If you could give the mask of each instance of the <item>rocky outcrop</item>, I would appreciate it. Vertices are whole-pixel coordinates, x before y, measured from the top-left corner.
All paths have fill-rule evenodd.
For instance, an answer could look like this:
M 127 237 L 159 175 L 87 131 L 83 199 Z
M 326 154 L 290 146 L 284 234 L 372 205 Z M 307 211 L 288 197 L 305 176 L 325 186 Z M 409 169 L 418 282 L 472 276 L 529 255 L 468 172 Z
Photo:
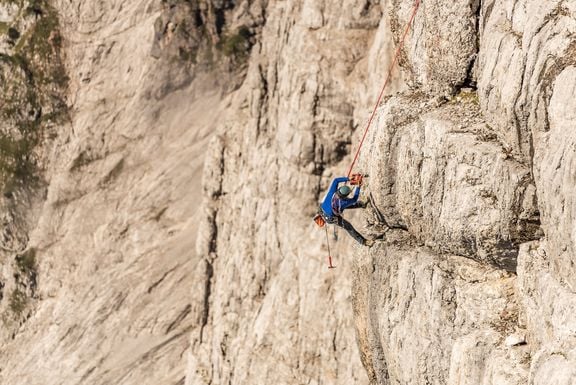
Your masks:
M 468 384 L 525 384 L 529 366 L 529 350 L 527 346 L 508 347 L 502 337 L 517 332 L 519 308 L 514 292 L 515 275 L 454 255 L 440 255 L 414 244 L 410 236 L 401 230 L 389 231 L 387 241 L 360 255 L 353 270 L 356 279 L 353 289 L 354 313 L 362 359 L 372 384 L 397 383 Z
M 326 270 L 325 234 L 310 221 L 331 178 L 345 172 L 388 67 L 414 9 L 412 1 L 258 0 L 0 1 L 0 206 L 2 210 L 0 301 L 2 315 L 0 383 L 19 384 L 384 384 L 517 385 L 572 384 L 576 375 L 574 237 L 575 57 L 576 5 L 567 0 L 461 0 L 450 2 L 422 0 L 400 56 L 400 65 L 359 157 L 358 170 L 369 174 L 364 190 L 372 192 L 375 207 L 351 218 L 363 234 L 381 237 L 372 249 L 357 247 L 345 235 L 332 244 L 337 270 Z
M 325 250 L 321 246 L 324 234 L 314 229 L 311 219 L 316 210 L 318 199 L 350 149 L 354 129 L 366 115 L 366 107 L 378 88 L 365 79 L 369 68 L 386 68 L 390 40 L 386 37 L 387 25 L 380 6 L 371 2 L 355 1 L 345 3 L 306 1 L 302 2 L 269 2 L 260 41 L 253 47 L 245 83 L 235 94 L 227 116 L 222 118 L 222 127 L 213 140 L 204 172 L 205 211 L 196 249 L 205 259 L 197 270 L 205 279 L 197 283 L 194 291 L 200 323 L 193 333 L 187 384 L 241 383 L 365 383 L 355 346 L 349 304 L 348 239 L 339 249 L 343 256 L 338 262 L 338 274 L 324 271 Z
M 410 84 L 421 89 L 437 93 L 451 93 L 454 88 L 465 85 L 470 86 L 475 82 L 474 67 L 477 56 L 479 41 L 477 36 L 480 0 L 459 0 L 448 3 L 421 0 L 421 4 L 417 11 L 418 17 L 413 20 L 412 33 L 406 38 L 403 56 L 403 66 L 407 71 Z M 388 6 L 391 17 L 391 24 L 396 43 L 400 43 L 405 27 L 414 11 L 414 2 L 392 0 Z
M 43 1 L 0 2 L 0 9 L 10 8 L 10 26 L 17 26 L 22 38 L 60 45 L 68 88 L 63 91 L 49 77 L 36 76 L 36 65 L 30 65 L 33 80 L 40 79 L 46 83 L 32 83 L 13 66 L 5 78 L 15 83 L 14 90 L 36 98 L 43 114 L 33 160 L 43 183 L 35 206 L 23 202 L 25 214 L 33 213 L 24 230 L 26 249 L 15 254 L 3 254 L 3 288 L 2 309 L 22 309 L 20 318 L 3 330 L 0 384 L 134 384 L 183 383 L 185 375 L 185 354 L 193 321 L 189 281 L 198 262 L 194 249 L 204 149 L 214 127 L 212 113 L 218 116 L 224 96 L 215 87 L 214 74 L 198 71 L 187 75 L 188 83 L 165 84 L 166 74 L 193 72 L 186 62 L 153 57 L 151 53 L 155 39 L 154 23 L 166 11 L 160 2 L 140 1 L 78 1 L 47 2 Z M 35 295 L 23 290 L 10 302 L 12 272 L 36 279 Z M 49 124 L 47 118 L 54 115 L 49 106 L 57 101 L 64 102 L 67 119 Z M 12 98 L 24 114 L 15 116 L 30 119 L 28 105 L 19 98 Z M 42 58 L 36 45 L 30 56 L 31 63 Z M 56 56 L 41 64 L 48 68 L 59 63 Z M 7 257 L 15 258 L 13 271 L 8 271 Z M 50 34 L 33 40 L 35 29 Z M 16 190 L 12 199 L 21 203 L 22 190 Z M 6 53 L 13 58 L 21 39 Z M 26 189 L 32 190 L 28 176 L 23 180 Z M 2 119 L 2 130 L 13 125 Z M 53 11 L 58 13 L 57 25 L 51 17 Z M 11 11 L 17 2 L 21 13 Z M 49 26 L 60 35 L 45 30 Z
M 165 68 L 157 84 L 161 85 L 157 97 L 187 86 L 199 75 L 207 73 L 217 73 L 217 85 L 228 91 L 237 89 L 243 81 L 251 49 L 261 38 L 260 34 L 265 18 L 266 1 L 215 1 L 205 0 L 195 1 L 173 0 L 162 0 L 162 12 L 154 23 L 154 37 L 150 54 L 161 62 Z
M 387 102 L 371 138 L 372 148 L 366 151 L 371 155 L 362 167 L 370 174 L 369 188 L 389 225 L 406 229 L 423 244 L 435 250 L 470 257 L 514 272 L 520 243 L 536 238 L 540 235 L 536 191 L 529 169 L 508 155 L 482 117 L 476 94 L 471 91 L 458 94 L 450 100 L 410 94 L 395 97 Z
M 498 133 L 500 140 L 519 158 L 526 159 L 528 164 L 537 146 L 539 133 L 550 130 L 549 111 L 551 98 L 554 92 L 553 87 L 560 75 L 574 66 L 574 40 L 569 33 L 575 29 L 574 4 L 567 1 L 530 1 L 526 2 L 510 1 L 487 1 L 482 3 L 480 38 L 482 48 L 479 53 L 478 81 L 480 101 L 486 117 Z
M 81 383 L 248 383 L 269 382 L 366 383 L 354 340 L 349 300 L 348 258 L 338 258 L 339 276 L 325 271 L 322 234 L 309 227 L 316 200 L 350 149 L 354 129 L 364 118 L 378 86 L 367 73 L 378 77 L 387 68 L 391 46 L 388 23 L 379 4 L 364 1 L 338 2 L 194 1 L 54 1 L 49 4 L 56 12 L 67 86 L 63 95 L 68 120 L 59 123 L 38 157 L 45 184 L 39 199 L 37 212 L 23 232 L 27 251 L 16 256 L 26 276 L 36 277 L 37 290 L 18 323 L 2 340 L 3 360 L 0 383 Z M 44 20 L 45 1 L 2 2 L 2 21 L 13 23 L 21 10 L 30 7 L 34 20 Z M 200 182 L 206 145 L 214 131 L 214 138 Z M 347 239 L 336 248 L 344 257 L 349 251 Z M 25 73 L 9 74 L 10 79 L 25 82 Z M 12 291 L 12 282 L 1 281 L 5 293 Z M 188 377 L 185 381 L 186 354 L 190 352 Z
M 432 8 L 449 18 L 453 7 L 426 1 L 408 42 L 424 42 L 419 45 L 407 45 L 405 67 L 420 88 L 389 100 L 380 110 L 378 126 L 370 139 L 363 166 L 370 174 L 370 188 L 391 229 L 376 249 L 358 251 L 354 269 L 353 303 L 361 355 L 372 383 L 492 384 L 570 384 L 574 382 L 572 326 L 568 316 L 575 304 L 572 248 L 573 218 L 568 190 L 572 191 L 571 164 L 573 142 L 571 104 L 574 94 L 573 37 L 570 33 L 576 20 L 573 7 L 562 1 L 535 2 L 489 1 L 480 3 L 476 39 L 469 39 L 470 30 L 453 23 L 424 25 Z M 436 77 L 429 66 L 419 65 L 430 43 L 429 34 L 445 37 L 447 73 Z M 461 41 L 479 41 L 477 59 L 467 88 L 461 89 L 463 76 L 446 79 L 446 74 L 465 73 L 466 63 L 458 58 L 470 57 L 470 45 Z M 469 2 L 460 2 L 461 12 L 468 12 Z
M 68 122 L 69 118 L 65 98 L 68 82 L 63 60 L 62 43 L 58 12 L 50 4 L 42 2 L 27 3 L 0 2 L 0 13 L 0 201 L 2 228 L 0 238 L 0 250 L 2 265 L 0 282 L 0 308 L 4 326 L 0 334 L 4 339 L 13 335 L 20 324 L 29 316 L 37 298 L 37 264 L 36 251 L 30 243 L 30 232 L 36 226 L 43 198 L 46 193 L 46 154 L 53 144 L 59 126 Z

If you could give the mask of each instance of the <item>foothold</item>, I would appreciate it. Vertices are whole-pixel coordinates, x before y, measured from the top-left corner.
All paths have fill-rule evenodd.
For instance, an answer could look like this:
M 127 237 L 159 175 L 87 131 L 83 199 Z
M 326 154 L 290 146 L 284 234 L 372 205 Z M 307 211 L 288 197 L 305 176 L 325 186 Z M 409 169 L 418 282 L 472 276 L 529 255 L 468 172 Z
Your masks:
M 524 345 L 527 343 L 524 335 L 515 333 L 510 335 L 506 338 L 505 343 L 506 345 L 511 347 L 515 346 Z
M 19 39 L 21 35 L 19 31 L 14 28 L 10 27 L 8 30 L 8 36 L 11 40 L 15 40 Z

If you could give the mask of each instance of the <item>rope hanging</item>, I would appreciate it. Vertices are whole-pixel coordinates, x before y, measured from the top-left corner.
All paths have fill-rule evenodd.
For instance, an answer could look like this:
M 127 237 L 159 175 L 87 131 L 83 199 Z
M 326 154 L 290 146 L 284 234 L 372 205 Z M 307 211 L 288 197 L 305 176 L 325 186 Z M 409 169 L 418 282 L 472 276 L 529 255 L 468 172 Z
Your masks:
M 373 110 L 368 121 L 367 125 L 352 162 L 348 171 L 347 177 L 350 178 L 355 164 L 359 156 L 363 144 L 382 98 L 385 90 L 389 84 L 393 70 L 398 61 L 401 50 L 403 48 L 406 37 L 419 7 L 421 0 L 415 0 L 414 6 L 409 20 L 407 24 L 400 43 L 396 50 L 393 61 L 391 65 Z M 332 262 L 332 257 L 330 248 L 327 224 L 324 224 L 328 251 L 328 262 L 329 268 L 335 268 Z
M 327 227 L 329 226 L 325 225 L 324 227 L 325 227 L 326 240 L 328 249 L 328 267 L 331 269 L 336 267 L 334 266 L 333 266 L 329 240 L 328 232 Z
M 397 63 L 402 48 L 403 48 L 405 40 L 411 25 L 414 19 L 420 4 L 420 0 L 415 0 L 413 10 L 410 18 L 407 24 L 400 43 L 396 50 L 393 61 L 391 65 L 373 110 L 369 119 L 364 133 L 354 157 L 352 162 L 348 171 L 347 177 L 350 178 L 351 177 L 353 168 L 358 158 L 361 149 L 370 127 L 377 110 L 379 106 L 385 90 L 389 83 L 391 78 L 392 73 L 394 68 Z

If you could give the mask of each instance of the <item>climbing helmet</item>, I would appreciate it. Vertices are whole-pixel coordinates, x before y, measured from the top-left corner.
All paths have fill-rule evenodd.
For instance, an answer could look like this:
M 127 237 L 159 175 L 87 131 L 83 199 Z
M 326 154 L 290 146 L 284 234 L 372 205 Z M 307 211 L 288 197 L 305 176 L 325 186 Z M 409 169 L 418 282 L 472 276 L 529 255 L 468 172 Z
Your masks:
M 350 194 L 351 190 L 351 188 L 350 187 L 345 185 L 346 186 L 340 186 L 342 187 L 338 188 L 337 193 L 340 198 L 345 198 Z

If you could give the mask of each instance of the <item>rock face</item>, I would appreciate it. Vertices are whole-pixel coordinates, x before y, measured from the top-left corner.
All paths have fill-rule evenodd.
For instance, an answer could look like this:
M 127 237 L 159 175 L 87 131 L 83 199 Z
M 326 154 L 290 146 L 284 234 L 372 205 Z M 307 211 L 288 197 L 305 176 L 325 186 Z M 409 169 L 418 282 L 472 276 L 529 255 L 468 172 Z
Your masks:
M 29 315 L 29 306 L 37 297 L 38 280 L 36 250 L 30 244 L 30 233 L 36 225 L 46 190 L 46 157 L 53 145 L 58 128 L 69 121 L 68 109 L 65 102 L 68 80 L 64 66 L 61 34 L 57 10 L 49 4 L 42 4 L 42 17 L 37 17 L 41 4 L 35 3 L 25 7 L 14 2 L 1 2 L 0 7 L 0 120 L 0 200 L 2 227 L 0 242 L 2 266 L 0 277 L 0 299 L 5 299 L 0 305 L 4 327 L 0 333 L 4 337 L 10 336 L 21 321 Z
M 387 244 L 382 243 L 361 255 L 355 264 L 354 277 L 369 278 L 355 282 L 353 292 L 356 324 L 363 362 L 373 383 L 493 384 L 524 384 L 528 373 L 529 351 L 528 345 L 510 348 L 503 343 L 502 337 L 515 332 L 518 322 L 518 304 L 514 295 L 515 275 L 461 257 L 432 253 L 411 243 L 408 235 L 403 230 L 394 230 L 388 234 Z
M 375 207 L 349 216 L 363 234 L 379 238 L 374 248 L 357 247 L 342 231 L 337 243 L 310 221 L 332 177 L 345 173 L 406 25 L 414 11 L 412 1 L 331 0 L 106 0 L 0 1 L 0 203 L 3 227 L 0 239 L 0 311 L 2 315 L 0 384 L 326 384 L 573 385 L 576 380 L 576 244 L 574 195 L 576 147 L 576 3 L 565 0 L 421 0 L 400 56 L 400 65 L 363 148 L 356 170 L 369 174 L 364 190 L 372 193 Z M 325 235 L 331 239 L 337 270 L 326 270 Z
M 422 243 L 439 252 L 448 252 L 481 260 L 511 271 L 515 270 L 519 244 L 537 237 L 540 233 L 535 188 L 529 169 L 508 155 L 500 144 L 482 116 L 475 93 L 460 93 L 448 102 L 436 98 L 429 100 L 427 96 L 406 94 L 389 100 L 382 113 L 371 139 L 374 145 L 369 151 L 371 156 L 364 166 L 371 177 L 369 188 L 389 225 L 406 229 Z
M 568 1 L 531 1 L 525 2 L 509 1 L 487 2 L 482 3 L 481 28 L 481 46 L 478 73 L 480 102 L 487 118 L 497 131 L 501 142 L 518 156 L 522 155 L 528 162 L 535 153 L 540 132 L 547 132 L 550 128 L 550 104 L 556 82 L 571 71 L 570 67 L 574 67 L 574 39 L 570 36 L 575 27 L 575 21 L 573 15 L 575 5 Z
M 204 112 L 220 113 L 222 96 L 213 75 L 194 70 L 187 61 L 170 61 L 169 53 L 157 59 L 150 55 L 155 42 L 154 22 L 163 16 L 169 5 L 147 1 L 77 1 L 38 1 L 0 2 L 1 22 L 21 33 L 9 35 L 1 57 L 2 85 L 11 91 L 2 95 L 2 144 L 17 149 L 15 159 L 31 167 L 26 175 L 16 168 L 14 190 L 2 189 L 4 224 L 2 263 L 2 357 L 0 383 L 7 384 L 173 384 L 184 381 L 186 361 L 182 358 L 189 345 L 189 334 L 194 319 L 188 282 L 198 261 L 194 252 L 199 189 L 204 152 L 215 122 Z M 167 72 L 182 74 L 177 84 L 165 82 Z M 13 103 L 15 111 L 4 112 L 5 99 Z M 3 137 L 8 129 L 17 140 L 14 144 Z M 65 83 L 55 82 L 57 74 Z M 30 146 L 19 145 L 28 139 Z
M 14 136 L 20 121 L 35 120 L 33 104 L 27 104 L 26 96 L 35 91 L 43 114 L 62 104 L 64 119 L 46 122 L 30 159 L 40 184 L 36 187 L 27 176 L 13 193 L 20 205 L 6 215 L 7 232 L 1 284 L 3 290 L 2 383 L 29 384 L 141 384 L 305 382 L 326 383 L 366 383 L 352 329 L 348 259 L 338 259 L 339 276 L 325 271 L 322 233 L 312 229 L 310 218 L 318 197 L 350 149 L 354 128 L 364 119 L 392 47 L 388 21 L 380 4 L 360 1 L 339 2 L 191 1 L 80 1 L 1 1 L 3 85 L 10 87 L 5 99 L 18 105 L 20 115 L 10 112 L 11 122 L 2 121 L 2 129 Z M 65 81 L 59 87 L 48 77 L 44 89 L 27 80 L 41 77 L 33 66 L 31 76 L 15 55 L 37 24 L 42 26 L 49 23 L 47 57 L 33 57 L 41 66 L 53 65 Z M 207 155 L 203 183 L 200 178 L 208 139 L 215 136 Z M 344 255 L 350 253 L 347 239 L 335 248 Z
M 413 33 L 406 38 L 404 54 L 404 67 L 408 69 L 410 84 L 425 90 L 440 93 L 450 93 L 454 87 L 474 82 L 473 73 L 479 42 L 477 33 L 478 27 L 479 0 L 458 0 L 448 3 L 437 1 L 422 1 L 417 11 L 418 16 L 413 23 Z M 391 0 L 389 7 L 392 29 L 397 45 L 401 40 L 405 27 L 414 11 L 414 2 Z
M 373 249 L 357 251 L 354 267 L 353 303 L 361 355 L 372 384 L 551 384 L 573 384 L 576 379 L 574 368 L 574 326 L 568 314 L 574 311 L 573 227 L 572 199 L 574 142 L 571 128 L 575 122 L 572 112 L 576 78 L 573 47 L 576 15 L 573 3 L 558 1 L 499 1 L 473 2 L 480 12 L 475 32 L 457 23 L 426 25 L 431 8 L 448 17 L 454 10 L 433 1 L 424 3 L 409 41 L 424 42 L 407 46 L 405 67 L 419 87 L 389 100 L 382 108 L 362 166 L 371 175 L 369 187 L 390 227 L 386 239 Z M 435 76 L 433 66 L 421 64 L 433 33 L 446 39 L 447 73 Z M 466 74 L 464 57 L 469 57 L 471 45 L 462 41 L 478 41 L 474 77 L 463 83 L 463 75 L 446 78 L 451 74 Z M 468 2 L 461 2 L 461 13 L 468 9 Z M 400 7 L 392 12 L 402 15 L 408 13 Z M 451 89 L 452 96 L 441 95 Z
M 376 71 L 378 82 L 365 79 L 370 70 L 385 68 L 390 47 L 387 18 L 383 18 L 381 5 L 360 1 L 305 1 L 301 2 L 268 2 L 260 41 L 253 47 L 245 83 L 234 95 L 229 111 L 211 145 L 204 173 L 205 207 L 196 252 L 205 257 L 197 272 L 205 277 L 194 289 L 198 313 L 204 317 L 193 332 L 187 384 L 251 383 L 279 383 L 346 384 L 366 382 L 355 346 L 349 302 L 349 239 L 338 248 L 344 257 L 338 261 L 338 274 L 325 271 L 326 249 L 322 249 L 324 233 L 314 228 L 311 219 L 331 177 L 345 168 L 353 131 L 365 119 L 368 102 L 372 100 L 383 77 Z

